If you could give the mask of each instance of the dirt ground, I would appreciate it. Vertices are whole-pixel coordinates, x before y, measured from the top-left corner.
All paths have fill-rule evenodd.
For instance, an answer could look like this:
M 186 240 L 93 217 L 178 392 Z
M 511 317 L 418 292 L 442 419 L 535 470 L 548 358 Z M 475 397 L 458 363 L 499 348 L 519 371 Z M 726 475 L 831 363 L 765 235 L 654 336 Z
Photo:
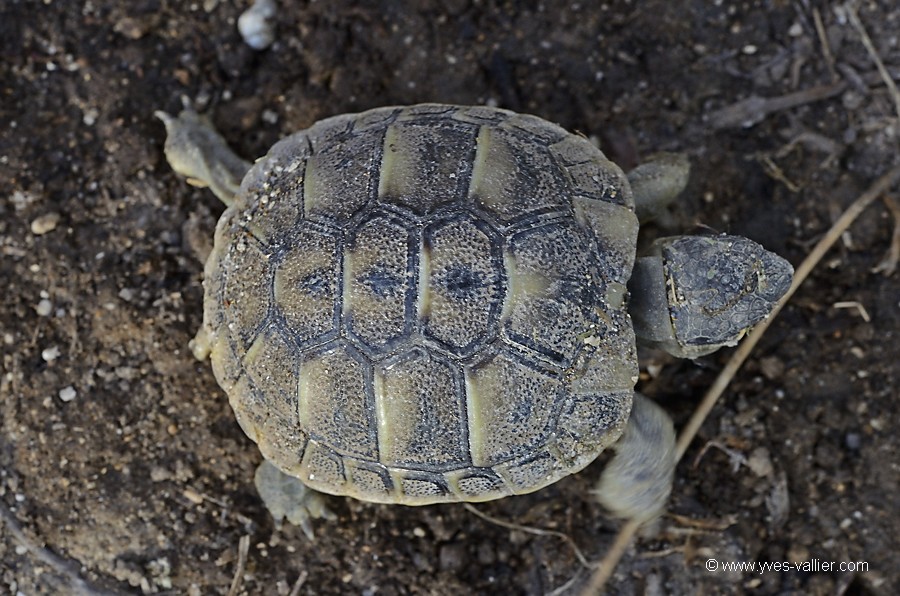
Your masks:
M 207 363 L 195 361 L 186 345 L 201 321 L 201 262 L 222 207 L 208 191 L 190 187 L 171 172 L 162 154 L 164 131 L 153 110 L 177 111 L 184 95 L 208 112 L 228 140 L 246 158 L 262 155 L 274 141 L 323 117 L 385 105 L 430 101 L 492 105 L 528 112 L 597 138 L 605 152 L 627 168 L 657 150 L 687 151 L 694 166 L 688 190 L 673 212 L 678 222 L 746 235 L 798 264 L 847 205 L 897 162 L 900 125 L 894 100 L 843 4 L 812 0 L 556 2 L 452 0 L 411 2 L 280 1 L 275 45 L 260 53 L 244 45 L 234 24 L 247 3 L 235 0 L 5 0 L 0 7 L 0 283 L 3 287 L 0 406 L 0 592 L 12 594 L 101 593 L 227 594 L 235 574 L 241 537 L 249 536 L 249 552 L 235 594 L 342 594 L 577 593 L 591 575 L 566 540 L 489 523 L 460 506 L 390 507 L 330 498 L 337 522 L 318 522 L 315 544 L 292 526 L 276 531 L 251 482 L 260 454 L 239 429 Z M 900 323 L 900 275 L 874 271 L 891 244 L 893 220 L 886 202 L 869 207 L 801 287 L 727 391 L 679 467 L 669 515 L 627 552 L 608 587 L 609 593 L 900 594 L 900 436 L 897 430 Z M 601 560 L 619 527 L 590 496 L 599 465 L 537 493 L 478 506 L 481 511 L 502 520 L 565 533 L 591 563 Z M 728 357 L 728 351 L 691 362 L 652 359 L 642 387 L 683 424 Z M 900 11 L 893 0 L 859 3 L 859 18 L 891 77 L 900 78 Z M 710 559 L 750 563 L 818 561 L 819 568 L 737 572 L 706 568 Z

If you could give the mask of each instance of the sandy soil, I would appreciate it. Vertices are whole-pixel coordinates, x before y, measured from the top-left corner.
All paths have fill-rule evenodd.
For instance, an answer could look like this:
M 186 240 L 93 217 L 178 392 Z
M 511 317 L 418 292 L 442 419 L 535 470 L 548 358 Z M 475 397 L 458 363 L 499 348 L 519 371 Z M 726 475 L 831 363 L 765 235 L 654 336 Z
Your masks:
M 189 187 L 171 172 L 162 155 L 164 131 L 153 110 L 177 111 L 182 94 L 210 112 L 216 125 L 244 157 L 259 156 L 278 138 L 326 116 L 384 105 L 433 101 L 492 105 L 529 112 L 598 138 L 605 152 L 627 168 L 657 150 L 686 150 L 695 165 L 689 188 L 673 215 L 685 228 L 699 224 L 753 238 L 797 264 L 850 202 L 897 161 L 900 125 L 894 100 L 841 4 L 815 1 L 690 2 L 512 2 L 465 0 L 414 3 L 329 1 L 279 2 L 276 44 L 260 53 L 244 45 L 234 26 L 245 2 L 150 0 L 6 0 L 0 7 L 0 284 L 3 288 L 0 401 L 0 591 L 12 594 L 107 593 L 226 594 L 235 574 L 241 537 L 250 537 L 238 594 L 343 594 L 576 593 L 590 575 L 566 540 L 491 524 L 459 506 L 402 508 L 331 499 L 338 521 L 320 525 L 313 545 L 294 527 L 276 531 L 251 484 L 259 453 L 238 428 L 207 364 L 194 361 L 186 345 L 200 322 L 202 264 L 221 205 L 206 191 Z M 900 589 L 900 436 L 897 432 L 900 275 L 873 271 L 890 246 L 894 220 L 883 202 L 875 202 L 831 251 L 774 324 L 704 426 L 678 470 L 669 516 L 627 552 L 609 587 L 609 593 L 896 594 Z M 594 466 L 539 493 L 478 506 L 495 518 L 566 533 L 592 563 L 603 557 L 618 526 L 588 494 L 600 471 Z M 655 361 L 642 386 L 683 424 L 727 357 L 727 352 L 691 362 Z M 859 15 L 890 76 L 900 79 L 900 11 L 892 0 L 861 3 Z M 711 557 L 728 562 L 820 562 L 819 571 L 734 572 L 705 569 Z M 867 570 L 841 571 L 839 562 L 865 563 Z

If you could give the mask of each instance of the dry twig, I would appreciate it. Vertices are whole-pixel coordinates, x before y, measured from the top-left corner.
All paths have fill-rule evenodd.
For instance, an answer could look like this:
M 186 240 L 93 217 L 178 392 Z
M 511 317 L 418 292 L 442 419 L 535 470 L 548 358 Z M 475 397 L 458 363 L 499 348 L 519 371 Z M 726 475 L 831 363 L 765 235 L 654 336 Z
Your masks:
M 830 74 L 832 82 L 839 79 L 835 69 L 835 62 L 825 28 L 818 8 L 813 8 L 813 15 L 815 28 L 819 39 L 821 48 L 825 62 Z
M 894 222 L 894 227 L 891 242 L 888 250 L 882 259 L 872 270 L 873 273 L 882 273 L 886 276 L 890 276 L 895 272 L 900 261 L 900 201 L 893 195 L 888 194 L 883 197 L 883 201 L 891 214 Z
M 299 596 L 301 588 L 305 583 L 308 577 L 308 572 L 304 569 L 299 575 L 291 590 L 289 596 Z
M 712 128 L 716 129 L 731 128 L 749 128 L 759 123 L 772 113 L 830 98 L 842 93 L 846 88 L 846 83 L 839 81 L 831 84 L 818 86 L 775 97 L 763 97 L 754 95 L 713 112 L 709 116 L 709 122 Z
M 46 565 L 65 578 L 73 594 L 81 596 L 107 596 L 111 593 L 90 584 L 81 578 L 71 563 L 46 548 L 40 546 L 30 539 L 21 528 L 15 517 L 1 501 L 0 504 L 0 519 L 6 526 L 7 530 L 22 546 L 42 563 Z
M 541 536 L 553 536 L 562 539 L 571 547 L 579 561 L 584 567 L 591 569 L 595 568 L 596 564 L 589 562 L 570 536 L 564 533 L 553 530 L 549 530 L 527 526 L 505 521 L 482 512 L 470 503 L 463 503 L 464 507 L 472 513 L 488 522 L 508 529 L 519 530 L 526 533 Z
M 238 548 L 238 559 L 232 583 L 228 592 L 228 596 L 237 596 L 240 590 L 247 561 L 249 548 L 250 536 L 245 535 L 240 538 Z
M 887 87 L 895 106 L 898 119 L 900 119 L 900 94 L 894 81 L 890 74 L 887 70 L 864 26 L 859 18 L 855 2 L 848 2 L 843 5 L 850 22 L 859 35 L 864 46 L 877 68 L 881 78 Z

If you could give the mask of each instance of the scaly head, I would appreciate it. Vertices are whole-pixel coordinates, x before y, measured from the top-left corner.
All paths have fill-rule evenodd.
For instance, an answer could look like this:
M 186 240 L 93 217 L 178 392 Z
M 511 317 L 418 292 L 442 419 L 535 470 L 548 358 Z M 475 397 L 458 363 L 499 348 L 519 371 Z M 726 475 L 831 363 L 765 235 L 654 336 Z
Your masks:
M 792 281 L 793 268 L 786 260 L 746 238 L 724 234 L 713 236 L 674 236 L 656 240 L 646 256 L 637 259 L 629 286 L 631 301 L 629 308 L 637 337 L 644 343 L 661 348 L 678 357 L 696 358 L 737 342 L 747 329 L 768 316 L 774 306 L 787 291 Z

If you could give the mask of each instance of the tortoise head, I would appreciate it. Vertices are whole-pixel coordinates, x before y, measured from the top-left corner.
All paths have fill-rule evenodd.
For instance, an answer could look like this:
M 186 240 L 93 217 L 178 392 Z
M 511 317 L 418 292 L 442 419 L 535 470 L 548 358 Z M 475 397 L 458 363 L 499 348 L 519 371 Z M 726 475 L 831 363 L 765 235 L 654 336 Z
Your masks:
M 734 345 L 748 329 L 768 315 L 790 286 L 794 269 L 786 260 L 746 238 L 723 234 L 715 236 L 676 236 L 659 239 L 651 247 L 649 254 L 637 260 L 629 286 L 632 299 L 629 309 L 633 319 L 636 335 L 644 342 L 661 348 L 679 357 L 695 358 L 712 352 L 726 345 Z

